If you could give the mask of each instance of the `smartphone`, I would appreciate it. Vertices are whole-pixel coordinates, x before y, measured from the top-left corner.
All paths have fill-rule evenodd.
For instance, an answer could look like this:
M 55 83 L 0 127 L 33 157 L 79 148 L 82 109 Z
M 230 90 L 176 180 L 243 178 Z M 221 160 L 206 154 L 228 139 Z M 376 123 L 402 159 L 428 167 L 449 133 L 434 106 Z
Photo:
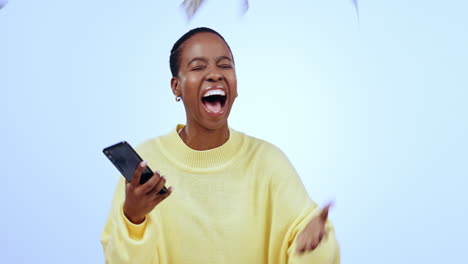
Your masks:
M 106 156 L 129 182 L 131 181 L 133 174 L 135 170 L 143 160 L 138 154 L 131 146 L 128 142 L 123 141 L 103 149 L 103 152 Z M 153 171 L 147 166 L 141 176 L 140 184 L 143 184 L 149 180 L 153 175 Z M 165 185 L 158 194 L 165 194 L 167 191 Z

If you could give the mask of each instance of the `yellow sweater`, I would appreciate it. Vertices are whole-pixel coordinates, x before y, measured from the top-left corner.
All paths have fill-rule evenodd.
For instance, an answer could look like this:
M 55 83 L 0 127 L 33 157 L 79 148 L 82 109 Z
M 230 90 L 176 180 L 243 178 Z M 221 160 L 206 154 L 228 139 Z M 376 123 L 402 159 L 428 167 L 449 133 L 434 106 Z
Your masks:
M 174 192 L 148 215 L 143 223 L 139 225 L 132 224 L 124 215 L 122 209 L 125 196 L 123 176 L 119 181 L 108 219 L 101 237 L 106 263 L 199 264 L 223 263 L 244 264 L 275 264 L 298 263 L 337 264 L 340 260 L 339 250 L 332 226 L 328 221 L 326 228 L 327 234 L 316 249 L 301 256 L 296 255 L 296 237 L 309 221 L 320 213 L 320 208 L 311 200 L 293 167 L 283 153 L 270 143 L 251 137 L 230 128 L 230 139 L 220 147 L 204 151 L 195 151 L 186 146 L 175 129 L 167 135 L 148 140 L 137 147 L 137 151 L 153 170 L 160 170 L 161 174 L 167 177 L 167 186 L 174 186 Z

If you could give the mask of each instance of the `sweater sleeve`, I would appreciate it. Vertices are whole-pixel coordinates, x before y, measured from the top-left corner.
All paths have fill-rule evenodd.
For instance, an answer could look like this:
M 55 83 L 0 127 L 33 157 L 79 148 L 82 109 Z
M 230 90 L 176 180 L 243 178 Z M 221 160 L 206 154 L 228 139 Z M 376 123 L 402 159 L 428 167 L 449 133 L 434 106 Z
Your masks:
M 270 231 L 269 256 L 270 263 L 293 264 L 311 264 L 315 263 L 319 264 L 339 264 L 340 260 L 338 243 L 335 238 L 334 230 L 331 223 L 327 220 L 326 227 L 326 236 L 322 239 L 317 248 L 313 250 L 300 255 L 296 253 L 296 241 L 299 234 L 312 219 L 320 214 L 320 208 L 309 197 L 305 188 L 292 165 L 283 153 L 279 149 L 275 148 L 269 152 L 270 158 L 268 161 L 270 163 L 268 171 L 271 175 L 270 185 L 271 223 Z
M 125 182 L 123 177 L 121 177 L 118 184 L 114 197 L 111 209 L 103 232 L 100 239 L 103 246 L 106 263 L 118 264 L 135 263 L 139 263 L 143 264 L 147 263 L 156 264 L 158 263 L 156 248 L 156 244 L 152 228 L 148 228 L 152 225 L 152 215 L 148 215 L 143 223 L 136 225 L 129 221 L 123 212 L 123 205 L 125 194 Z

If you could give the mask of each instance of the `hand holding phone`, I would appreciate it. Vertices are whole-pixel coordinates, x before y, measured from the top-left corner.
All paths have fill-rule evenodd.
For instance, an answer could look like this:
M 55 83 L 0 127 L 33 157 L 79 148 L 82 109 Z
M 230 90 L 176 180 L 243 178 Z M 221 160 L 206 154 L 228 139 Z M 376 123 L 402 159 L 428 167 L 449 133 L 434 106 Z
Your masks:
M 167 179 L 163 175 L 162 177 L 156 172 L 148 181 L 143 184 L 140 184 L 141 177 L 148 165 L 144 161 L 139 164 L 134 173 L 130 182 L 127 181 L 125 191 L 126 195 L 123 210 L 126 217 L 135 224 L 141 224 L 145 219 L 146 215 L 152 211 L 157 205 L 168 197 L 172 193 L 173 187 L 171 187 L 164 194 L 156 195 L 163 189 Z
M 125 140 L 104 149 L 103 152 L 127 180 L 126 185 L 126 194 L 124 206 L 124 213 L 131 222 L 138 224 L 144 221 L 146 215 L 158 204 L 170 195 L 173 189 L 172 186 L 168 191 L 165 186 L 166 181 L 165 177 L 161 177 L 158 172 L 154 173 L 151 170 L 138 154 Z

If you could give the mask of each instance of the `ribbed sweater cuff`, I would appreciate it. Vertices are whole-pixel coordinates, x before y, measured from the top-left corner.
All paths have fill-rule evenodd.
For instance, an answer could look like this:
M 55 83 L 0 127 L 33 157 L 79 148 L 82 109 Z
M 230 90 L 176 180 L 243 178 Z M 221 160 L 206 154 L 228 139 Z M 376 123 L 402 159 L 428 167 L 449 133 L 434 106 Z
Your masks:
M 148 220 L 146 216 L 145 220 L 140 224 L 135 224 L 130 221 L 125 215 L 123 211 L 123 204 L 121 207 L 120 213 L 123 220 L 127 229 L 129 237 L 134 240 L 138 241 L 143 239 L 144 233 L 145 232 Z

